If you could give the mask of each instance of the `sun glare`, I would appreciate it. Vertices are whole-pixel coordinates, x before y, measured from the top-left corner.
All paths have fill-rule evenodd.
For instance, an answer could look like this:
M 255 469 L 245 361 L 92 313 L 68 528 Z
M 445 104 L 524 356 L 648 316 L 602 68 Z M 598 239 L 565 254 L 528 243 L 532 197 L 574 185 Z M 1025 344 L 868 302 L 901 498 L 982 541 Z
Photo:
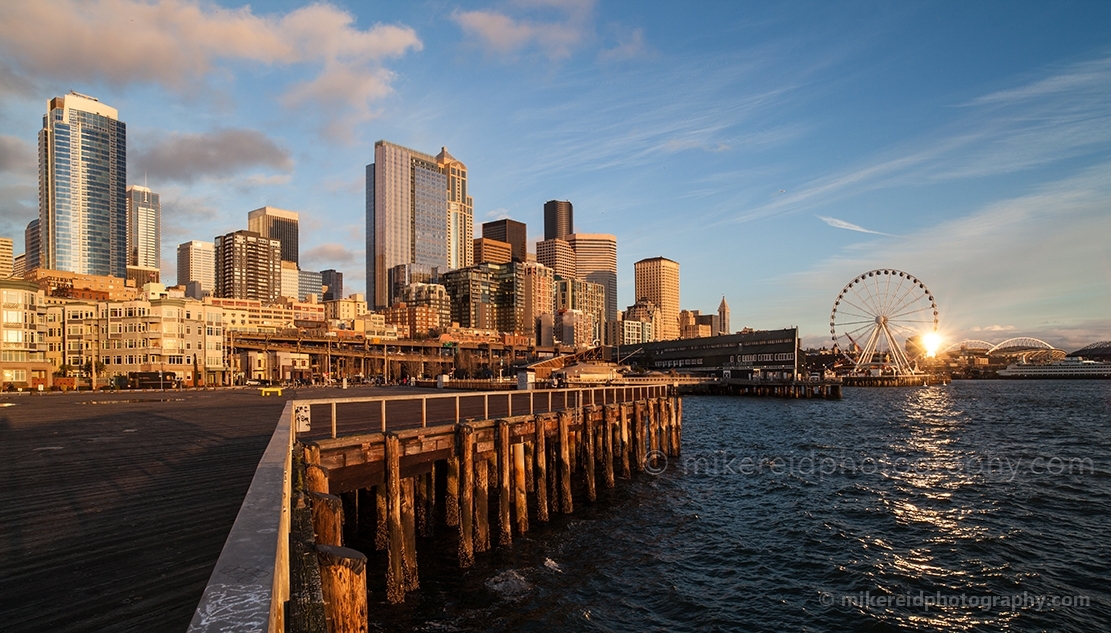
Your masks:
M 935 332 L 926 333 L 922 338 L 922 343 L 928 357 L 935 357 L 941 343 L 941 336 Z

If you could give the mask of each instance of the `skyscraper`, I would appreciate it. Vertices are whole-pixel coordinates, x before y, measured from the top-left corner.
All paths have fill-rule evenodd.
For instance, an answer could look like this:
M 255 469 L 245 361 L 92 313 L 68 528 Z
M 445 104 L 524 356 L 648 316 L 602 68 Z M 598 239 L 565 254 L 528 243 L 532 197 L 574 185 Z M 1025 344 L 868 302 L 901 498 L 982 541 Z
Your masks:
M 501 219 L 482 223 L 482 237 L 510 244 L 512 249 L 512 260 L 519 262 L 527 262 L 527 229 L 526 224 L 509 219 Z
M 617 317 L 617 241 L 615 235 L 605 234 L 589 234 L 580 233 L 567 236 L 566 240 L 575 253 L 576 277 L 603 286 L 605 290 L 605 300 L 604 321 L 615 321 Z
M 575 252 L 564 239 L 547 239 L 537 243 L 537 262 L 553 270 L 556 275 L 568 279 L 576 277 Z
M 323 293 L 323 301 L 339 300 L 343 298 L 343 273 L 332 269 L 321 271 L 321 282 L 325 289 Z
M 722 300 L 718 308 L 718 313 L 719 331 L 714 333 L 716 335 L 727 335 L 731 333 L 730 324 L 730 309 L 727 303 L 724 294 Z
M 568 235 L 574 233 L 573 218 L 573 205 L 568 201 L 549 200 L 544 206 L 544 239 L 566 239 Z
M 191 241 L 180 244 L 177 249 L 177 284 L 186 285 L 190 282 L 200 282 L 202 292 L 215 293 L 215 248 L 213 242 Z
M 281 241 L 265 238 L 254 232 L 242 230 L 215 237 L 215 297 L 226 298 L 260 300 L 265 304 L 273 301 L 279 297 L 281 292 Z
M 126 125 L 118 119 L 117 110 L 101 103 L 94 98 L 73 92 L 49 100 L 39 136 L 39 199 L 40 245 L 39 267 L 92 275 L 126 276 L 127 251 L 126 168 Z
M 657 340 L 673 340 L 679 338 L 679 295 L 679 263 L 662 257 L 655 257 L 638 261 L 634 264 L 635 278 L 635 290 L 637 301 L 648 300 L 659 309 L 659 322 Z
M 467 167 L 447 152 L 446 147 L 442 147 L 441 152 L 436 158 L 437 163 L 447 179 L 447 200 L 448 222 L 447 238 L 448 242 L 448 269 L 465 268 L 473 264 L 473 200 L 467 191 Z
M 0 238 L 0 279 L 12 276 L 14 263 L 13 240 L 10 238 Z
M 398 265 L 415 264 L 447 270 L 449 261 L 448 175 L 454 168 L 461 192 L 465 192 L 465 169 L 444 151 L 445 167 L 434 157 L 384 141 L 375 143 L 375 162 L 366 167 L 366 270 L 367 300 L 371 309 L 382 309 L 390 306 L 394 298 L 389 281 L 389 271 Z M 473 247 L 471 237 L 458 247 L 465 252 Z M 468 207 L 471 199 L 464 198 Z
M 513 262 L 513 257 L 512 246 L 506 242 L 485 237 L 474 239 L 474 253 L 475 263 L 496 263 L 500 264 Z
M 127 237 L 128 265 L 151 268 L 159 268 L 161 264 L 160 259 L 160 195 L 143 186 L 131 185 L 126 188 L 127 200 Z
M 278 240 L 281 244 L 281 260 L 295 263 L 299 263 L 299 234 L 299 216 L 297 212 L 289 211 L 269 206 L 265 206 L 248 212 L 248 230 L 256 233 L 265 238 Z
M 29 222 L 25 230 L 25 256 L 24 265 L 28 271 L 39 267 L 40 253 L 40 220 L 37 218 Z

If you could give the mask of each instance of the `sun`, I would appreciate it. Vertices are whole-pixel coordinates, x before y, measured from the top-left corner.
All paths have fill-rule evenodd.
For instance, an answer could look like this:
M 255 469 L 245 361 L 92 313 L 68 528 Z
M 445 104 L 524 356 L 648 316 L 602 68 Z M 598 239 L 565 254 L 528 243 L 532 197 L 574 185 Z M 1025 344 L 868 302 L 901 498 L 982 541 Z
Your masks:
M 927 357 L 935 357 L 941 343 L 941 336 L 935 332 L 931 332 L 922 336 L 921 341 L 922 345 L 926 352 Z

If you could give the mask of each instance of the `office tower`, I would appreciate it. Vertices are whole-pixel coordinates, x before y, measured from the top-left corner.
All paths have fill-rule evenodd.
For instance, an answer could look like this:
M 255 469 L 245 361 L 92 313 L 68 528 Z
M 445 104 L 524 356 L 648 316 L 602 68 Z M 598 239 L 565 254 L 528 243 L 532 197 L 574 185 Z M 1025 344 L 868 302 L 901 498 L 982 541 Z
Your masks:
M 451 299 L 451 321 L 464 328 L 491 329 L 495 328 L 495 315 L 492 286 L 494 285 L 493 272 L 490 264 L 477 264 L 477 265 L 445 272 L 442 276 L 442 283 Z
M 265 304 L 274 301 L 279 296 L 281 289 L 281 242 L 275 239 L 264 238 L 257 233 L 242 230 L 215 237 L 215 297 L 224 298 L 259 300 Z
M 531 329 L 531 336 L 535 337 L 538 344 L 542 344 L 541 319 L 544 315 L 548 315 L 550 321 L 555 312 L 555 275 L 553 270 L 541 264 L 534 262 L 530 262 L 522 265 L 524 276 L 524 326 Z
M 392 304 L 394 298 L 389 278 L 391 270 L 400 265 L 414 264 L 441 269 L 448 268 L 448 178 L 436 158 L 384 141 L 375 143 L 375 162 L 366 167 L 366 278 L 368 303 L 371 309 L 383 309 Z M 457 162 L 452 162 L 448 168 L 461 171 Z M 456 178 L 466 178 L 461 174 Z
M 551 200 L 544 204 L 544 240 L 559 239 L 565 239 L 569 235 L 574 233 L 573 220 L 573 205 L 568 201 Z
M 11 277 L 14 278 L 22 278 L 26 272 L 26 254 L 21 254 L 13 258 L 13 265 Z
M 604 285 L 580 279 L 556 279 L 555 284 L 555 307 L 558 312 L 575 311 L 583 313 L 589 321 L 591 334 L 589 340 L 581 341 L 590 344 L 601 344 L 604 334 L 606 320 L 605 316 L 606 302 L 608 295 Z M 562 342 L 570 344 L 567 340 Z
M 296 263 L 291 261 L 282 260 L 280 263 L 280 287 L 279 296 L 299 300 L 299 269 Z
M 580 233 L 567 236 L 567 241 L 575 253 L 576 277 L 603 286 L 605 290 L 605 302 L 604 321 L 614 321 L 617 317 L 617 241 L 615 236 L 607 234 L 584 234 Z
M 40 220 L 36 218 L 29 222 L 25 230 L 25 266 L 28 271 L 39 267 L 40 251 Z
M 657 340 L 674 340 L 679 338 L 679 303 L 680 291 L 678 263 L 662 257 L 656 257 L 638 261 L 634 264 L 635 278 L 635 291 L 638 302 L 642 300 L 648 300 L 657 307 L 660 313 Z
M 475 263 L 509 263 L 513 261 L 512 246 L 506 242 L 484 237 L 474 239 L 474 255 Z
M 343 273 L 332 269 L 321 271 L 321 281 L 323 288 L 323 301 L 335 300 L 343 298 Z
M 731 333 L 730 322 L 730 310 L 724 295 L 718 309 L 718 315 L 719 331 L 714 334 L 716 335 L 727 335 Z
M 575 252 L 564 239 L 547 239 L 539 242 L 538 241 L 536 258 L 537 262 L 553 270 L 555 275 L 566 279 L 575 278 L 576 270 Z
M 13 246 L 13 240 L 10 238 L 0 238 L 0 278 L 5 278 L 13 276 L 14 257 Z
M 508 243 L 512 246 L 512 261 L 527 262 L 527 231 L 526 224 L 509 219 L 501 219 L 482 224 L 482 237 Z
M 265 238 L 277 240 L 281 243 L 281 260 L 298 263 L 299 245 L 298 246 L 299 220 L 299 213 L 267 206 L 248 212 L 248 231 L 254 232 Z
M 84 274 L 125 277 L 127 260 L 126 157 L 126 125 L 118 119 L 118 110 L 100 103 L 97 99 L 72 92 L 67 95 L 50 99 L 39 136 L 39 196 L 40 250 L 38 267 Z
M 213 242 L 191 241 L 179 245 L 177 251 L 177 285 L 188 285 L 191 281 L 199 282 L 203 293 L 215 293 L 215 248 Z
M 315 295 L 319 301 L 322 294 L 322 275 L 320 272 L 300 270 L 298 273 L 298 301 L 307 301 L 310 295 Z
M 467 267 L 475 263 L 473 256 L 473 200 L 467 191 L 467 167 L 448 153 L 446 147 L 442 147 L 441 152 L 436 158 L 437 164 L 447 178 L 447 203 L 448 223 L 447 230 L 448 252 L 447 269 L 453 269 Z
M 159 268 L 161 264 L 160 257 L 160 195 L 145 187 L 133 185 L 126 187 L 127 213 L 127 239 L 128 265 L 149 268 Z

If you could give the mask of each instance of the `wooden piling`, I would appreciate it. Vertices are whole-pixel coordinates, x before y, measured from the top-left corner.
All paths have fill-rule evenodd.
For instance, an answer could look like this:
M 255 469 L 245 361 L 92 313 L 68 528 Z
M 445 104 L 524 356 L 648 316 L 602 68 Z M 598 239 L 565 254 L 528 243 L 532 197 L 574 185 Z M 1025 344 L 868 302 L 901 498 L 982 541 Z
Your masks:
M 498 477 L 499 499 L 498 509 L 499 517 L 499 543 L 504 546 L 512 543 L 511 515 L 510 507 L 511 499 L 511 462 L 510 433 L 508 420 L 498 420 L 497 427 L 496 445 L 498 464 Z
M 682 437 L 682 399 L 676 396 L 676 404 L 675 408 L 676 414 L 677 441 L 676 448 L 676 456 L 681 455 Z
M 446 482 L 445 507 L 445 524 L 450 527 L 458 526 L 459 520 L 459 461 L 458 457 L 454 455 L 446 460 L 447 465 Z
M 594 423 L 592 411 L 583 411 L 583 430 L 582 435 L 584 443 L 583 452 L 584 477 L 588 500 L 592 502 L 596 501 L 595 472 L 596 455 L 595 446 L 595 440 Z
M 387 600 L 391 603 L 399 603 L 403 601 L 406 587 L 406 581 L 404 555 L 404 538 L 402 524 L 400 466 L 400 444 L 397 435 L 390 433 L 385 436 L 385 482 L 387 501 L 388 545 L 388 560 L 386 586 Z
M 419 580 L 416 553 L 415 506 L 415 481 L 413 477 L 408 477 L 401 480 L 401 491 L 400 502 L 401 512 L 402 542 L 403 546 L 402 557 L 404 572 L 404 586 L 405 592 L 413 591 L 419 589 Z
M 646 428 L 645 419 L 645 407 L 643 403 L 638 401 L 634 406 L 633 435 L 634 450 L 636 469 L 642 473 L 645 469 L 645 459 L 646 455 L 645 440 L 646 442 L 645 433 Z
M 315 543 L 324 545 L 343 546 L 343 532 L 344 516 L 342 500 L 338 496 L 310 491 L 306 494 L 311 501 L 313 529 L 315 536 Z
M 547 468 L 546 441 L 546 421 L 538 415 L 535 419 L 535 440 L 533 444 L 535 456 L 534 461 L 536 482 L 535 489 L 538 521 L 548 522 Z
M 424 538 L 429 538 L 434 535 L 435 497 L 435 467 L 430 472 L 419 475 L 416 481 L 416 508 L 417 530 L 419 535 Z
M 604 480 L 607 488 L 613 488 L 615 484 L 614 477 L 613 450 L 614 420 L 616 416 L 617 408 L 615 405 L 609 405 L 603 408 L 602 441 L 602 445 Z
M 489 491 L 489 460 L 485 458 L 478 458 L 475 463 L 474 517 L 474 552 L 484 552 L 489 550 L 491 546 L 489 527 L 489 507 L 488 503 Z
M 627 479 L 631 477 L 630 458 L 630 453 L 632 449 L 632 445 L 630 441 L 630 417 L 632 409 L 629 404 L 621 403 L 619 410 L 620 440 L 621 466 L 622 468 L 622 477 Z
M 321 587 L 324 600 L 326 617 L 331 621 L 330 632 L 335 633 L 364 633 L 368 631 L 367 591 L 366 574 L 366 557 L 359 551 L 336 546 L 317 544 L 316 550 L 321 572 Z
M 317 464 L 307 464 L 305 471 L 305 488 L 309 491 L 327 494 L 329 493 L 329 487 L 328 478 L 325 470 Z
M 459 509 L 459 547 L 458 551 L 460 568 L 468 568 L 474 564 L 473 536 L 473 511 L 474 473 L 474 439 L 473 428 L 467 424 L 457 426 L 457 446 L 459 462 L 459 493 L 458 497 Z
M 513 445 L 513 466 L 515 501 L 516 525 L 519 534 L 528 533 L 528 513 L 526 475 L 526 446 L 523 442 Z
M 568 514 L 573 511 L 571 492 L 571 470 L 570 433 L 569 429 L 571 414 L 566 411 L 561 411 L 559 415 L 559 423 L 560 479 L 560 497 L 562 513 Z
M 375 549 L 378 551 L 385 551 L 388 547 L 388 510 L 387 487 L 385 483 L 375 485 L 376 530 L 375 537 Z

